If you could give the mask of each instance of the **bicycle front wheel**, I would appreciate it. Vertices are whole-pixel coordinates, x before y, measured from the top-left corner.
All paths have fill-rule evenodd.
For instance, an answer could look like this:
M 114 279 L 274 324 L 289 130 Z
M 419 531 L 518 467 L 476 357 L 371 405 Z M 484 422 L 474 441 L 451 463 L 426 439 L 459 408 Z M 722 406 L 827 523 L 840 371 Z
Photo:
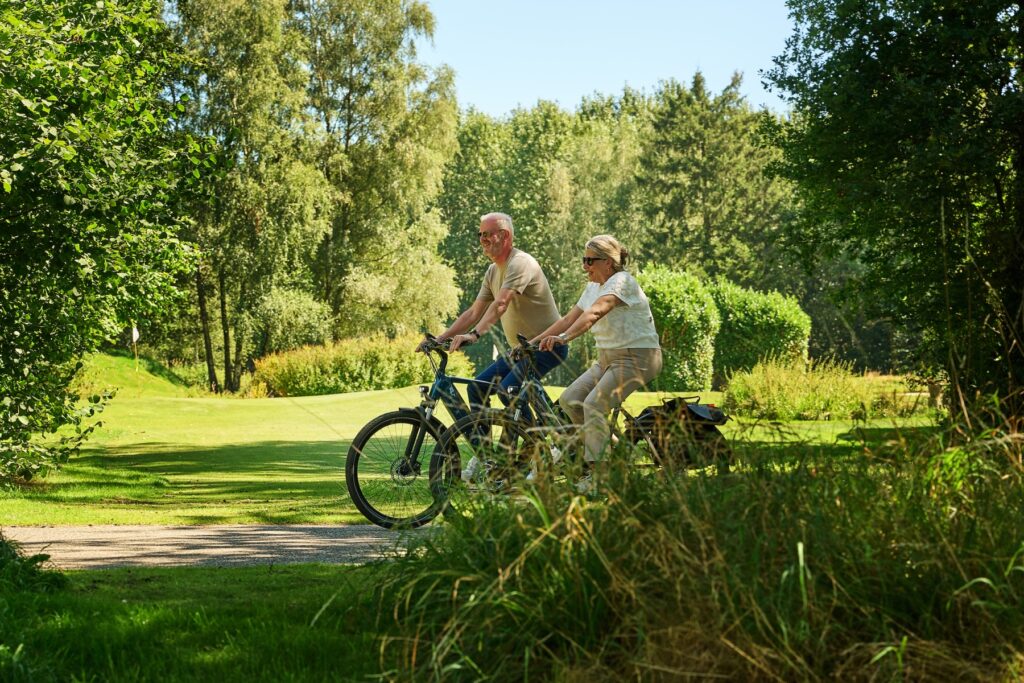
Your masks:
M 384 528 L 405 527 L 418 527 L 432 520 L 438 513 L 439 507 L 433 498 L 427 472 L 423 472 L 441 436 L 439 423 L 425 421 L 417 411 L 401 410 L 379 416 L 367 424 L 353 440 L 346 459 L 346 483 L 351 499 L 359 511 L 370 521 Z

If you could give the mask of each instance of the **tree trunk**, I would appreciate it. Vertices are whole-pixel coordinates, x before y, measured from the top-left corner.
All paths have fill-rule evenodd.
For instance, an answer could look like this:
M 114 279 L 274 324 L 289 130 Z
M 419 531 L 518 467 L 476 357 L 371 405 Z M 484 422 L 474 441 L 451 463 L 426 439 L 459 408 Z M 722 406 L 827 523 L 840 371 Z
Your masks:
M 231 392 L 238 392 L 240 388 L 241 377 L 243 369 L 242 365 L 243 349 L 243 334 L 235 334 L 235 349 L 233 370 Z
M 209 326 L 209 319 L 206 300 L 206 285 L 202 276 L 201 265 L 197 265 L 195 273 L 199 312 L 204 346 L 205 358 L 208 374 L 208 385 L 211 392 L 220 393 L 221 389 L 217 376 Z
M 225 389 L 231 391 L 234 384 L 232 373 L 231 351 L 230 338 L 230 329 L 227 311 L 227 297 L 225 279 L 223 271 L 219 271 L 219 281 L 220 307 L 223 337 L 224 373 L 225 378 L 224 383 Z

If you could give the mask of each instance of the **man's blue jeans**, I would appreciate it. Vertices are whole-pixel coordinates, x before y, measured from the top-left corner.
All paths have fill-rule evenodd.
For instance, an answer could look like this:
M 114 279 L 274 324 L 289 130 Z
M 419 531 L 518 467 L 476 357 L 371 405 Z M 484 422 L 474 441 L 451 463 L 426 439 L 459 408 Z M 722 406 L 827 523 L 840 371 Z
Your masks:
M 505 358 L 501 357 L 477 375 L 475 379 L 485 384 L 474 383 L 469 385 L 467 391 L 471 410 L 475 411 L 485 407 L 488 398 L 487 391 L 494 380 L 498 378 L 503 389 L 507 391 L 514 386 L 521 386 L 524 382 L 529 365 L 526 360 L 520 361 L 510 368 Z M 565 360 L 568 354 L 568 346 L 564 344 L 553 347 L 552 351 L 536 353 L 533 360 L 538 379 Z

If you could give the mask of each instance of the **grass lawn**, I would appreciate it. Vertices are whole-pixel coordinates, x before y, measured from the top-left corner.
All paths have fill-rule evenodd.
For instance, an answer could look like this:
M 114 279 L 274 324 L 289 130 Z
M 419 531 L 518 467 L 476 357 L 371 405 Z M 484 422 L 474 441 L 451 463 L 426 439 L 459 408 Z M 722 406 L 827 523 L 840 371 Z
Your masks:
M 88 388 L 118 387 L 118 393 L 102 415 L 103 426 L 97 429 L 83 452 L 59 472 L 16 489 L 0 491 L 0 525 L 302 523 L 327 524 L 366 522 L 350 502 L 344 483 L 344 459 L 351 440 L 365 423 L 380 413 L 419 403 L 416 388 L 303 398 L 245 399 L 196 396 L 159 367 L 140 361 L 137 371 L 132 358 L 95 355 L 82 383 Z M 844 453 L 857 452 L 857 428 L 866 429 L 869 439 L 885 438 L 893 423 L 883 420 L 867 424 L 844 421 L 775 424 L 732 421 L 724 430 L 730 438 L 757 443 L 817 444 Z M 660 399 L 657 394 L 639 393 L 626 402 L 632 412 Z M 701 398 L 706 402 L 721 401 L 721 395 L 707 391 Z M 925 419 L 902 422 L 909 425 L 927 424 Z
M 0 592 L 0 680 L 7 681 L 289 681 L 330 681 L 363 679 L 381 670 L 375 645 L 376 633 L 375 610 L 365 596 L 373 578 L 372 567 L 347 567 L 316 565 L 292 565 L 253 568 L 131 569 L 68 572 L 69 587 L 54 593 Z

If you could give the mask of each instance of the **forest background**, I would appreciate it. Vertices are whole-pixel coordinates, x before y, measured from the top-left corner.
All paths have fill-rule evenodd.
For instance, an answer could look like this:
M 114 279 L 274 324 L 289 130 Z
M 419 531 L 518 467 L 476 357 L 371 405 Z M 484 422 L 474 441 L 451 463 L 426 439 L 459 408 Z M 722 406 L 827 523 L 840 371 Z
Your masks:
M 516 244 L 543 263 L 562 311 L 574 303 L 582 286 L 579 253 L 588 236 L 611 232 L 631 249 L 637 269 L 657 265 L 795 296 L 813 320 L 810 355 L 848 361 L 857 369 L 910 371 L 952 379 L 963 395 L 992 390 L 1011 396 L 1020 386 L 1024 303 L 1024 109 L 1019 64 L 1023 16 L 1016 4 L 988 1 L 951 9 L 922 0 L 902 4 L 790 1 L 794 33 L 766 77 L 793 108 L 789 114 L 753 110 L 739 92 L 739 75 L 723 87 L 710 86 L 699 72 L 652 89 L 587 96 L 571 111 L 546 101 L 499 118 L 459 107 L 451 69 L 420 63 L 415 46 L 435 29 L 428 3 L 406 0 L 130 0 L 121 3 L 35 0 L 4 5 L 0 23 L 3 75 L 0 163 L 2 233 L 4 433 L 5 452 L 37 448 L 30 437 L 76 421 L 83 411 L 67 388 L 83 353 L 105 344 L 127 346 L 134 328 L 142 331 L 143 349 L 170 363 L 201 363 L 212 391 L 236 391 L 250 362 L 288 347 L 370 335 L 437 330 L 474 297 L 484 265 L 475 237 L 480 214 L 501 209 L 516 220 Z

